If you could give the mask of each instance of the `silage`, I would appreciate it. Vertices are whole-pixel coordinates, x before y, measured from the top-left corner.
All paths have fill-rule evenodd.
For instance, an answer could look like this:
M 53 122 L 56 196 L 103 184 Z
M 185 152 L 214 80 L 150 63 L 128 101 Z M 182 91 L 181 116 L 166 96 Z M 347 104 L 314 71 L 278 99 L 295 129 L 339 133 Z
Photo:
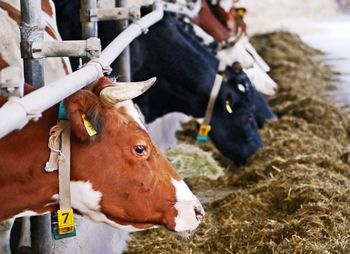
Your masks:
M 257 152 L 244 167 L 238 169 L 228 162 L 215 148 L 211 143 L 201 144 L 202 149 L 212 151 L 215 158 L 219 160 L 229 173 L 215 181 L 202 177 L 192 177 L 187 180 L 189 184 L 205 203 L 206 217 L 204 222 L 189 240 L 179 239 L 167 231 L 161 229 L 133 234 L 127 253 L 350 253 L 349 237 L 350 233 L 350 170 L 348 146 L 349 140 L 349 118 L 339 109 L 333 106 L 326 97 L 326 91 L 332 88 L 334 75 L 328 67 L 313 59 L 319 52 L 308 47 L 295 35 L 284 32 L 278 32 L 255 36 L 252 41 L 259 52 L 272 68 L 271 76 L 279 83 L 280 91 L 276 97 L 270 100 L 273 109 L 279 117 L 278 121 L 269 123 L 260 131 L 266 146 Z M 181 139 L 195 144 L 196 124 L 192 122 L 186 125 L 186 129 L 177 136 Z
M 184 143 L 180 143 L 166 151 L 166 155 L 172 166 L 176 168 L 178 172 L 183 178 L 187 178 L 193 176 L 202 176 L 207 177 L 210 179 L 215 180 L 220 176 L 224 175 L 224 169 L 220 166 L 218 162 L 214 160 L 210 152 L 206 152 L 196 146 L 189 144 Z

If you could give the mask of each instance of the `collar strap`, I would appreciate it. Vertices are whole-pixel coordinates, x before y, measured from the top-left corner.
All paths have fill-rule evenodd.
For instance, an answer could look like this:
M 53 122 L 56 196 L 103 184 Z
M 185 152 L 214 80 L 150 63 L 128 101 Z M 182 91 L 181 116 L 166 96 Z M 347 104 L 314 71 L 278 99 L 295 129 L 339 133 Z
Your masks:
M 222 84 L 223 78 L 220 74 L 216 74 L 213 86 L 210 95 L 205 115 L 200 127 L 199 131 L 197 135 L 196 140 L 200 142 L 206 142 L 208 139 L 208 134 L 211 128 L 209 124 L 211 120 L 216 100 Z
M 75 236 L 74 218 L 73 211 L 71 204 L 70 175 L 70 140 L 71 128 L 70 123 L 67 118 L 63 103 L 62 101 L 59 106 L 59 119 L 56 125 L 51 128 L 49 140 L 50 156 L 49 160 L 46 164 L 45 169 L 46 172 L 52 172 L 58 169 L 59 197 L 59 209 L 57 212 L 57 217 L 58 223 L 53 223 L 53 232 L 55 240 L 73 236 Z
M 211 120 L 213 111 L 216 100 L 220 90 L 223 79 L 221 75 L 217 74 L 216 74 L 214 82 L 210 95 L 209 100 L 204 118 L 202 125 L 203 124 L 208 126 Z
M 49 140 L 50 156 L 49 160 L 46 164 L 45 169 L 46 172 L 52 172 L 58 170 L 59 186 L 59 204 L 60 210 L 67 210 L 71 209 L 70 181 L 70 125 L 69 121 L 65 120 L 59 120 L 56 125 L 51 128 Z
M 60 210 L 67 210 L 71 209 L 71 203 L 70 180 L 70 125 L 69 121 L 63 120 L 59 120 L 58 124 L 60 125 L 63 130 L 61 134 L 61 154 L 58 163 L 59 186 L 59 204 Z

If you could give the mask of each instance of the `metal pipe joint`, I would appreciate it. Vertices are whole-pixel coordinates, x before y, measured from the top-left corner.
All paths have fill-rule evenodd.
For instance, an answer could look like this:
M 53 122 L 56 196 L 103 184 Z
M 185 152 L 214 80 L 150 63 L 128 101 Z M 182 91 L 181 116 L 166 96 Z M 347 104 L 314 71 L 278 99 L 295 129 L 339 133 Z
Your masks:
M 86 40 L 68 41 L 50 41 L 34 42 L 29 46 L 28 53 L 28 57 L 33 59 L 49 57 L 87 57 L 90 59 L 98 58 L 100 54 L 101 50 L 101 44 L 100 39 L 95 37 L 91 37 Z
M 112 20 L 118 20 L 129 19 L 136 20 L 140 19 L 141 14 L 140 13 L 140 9 L 141 8 L 134 6 L 130 8 L 126 7 L 121 7 L 109 9 L 103 9 L 99 8 L 84 10 L 82 9 L 80 12 L 80 17 L 82 22 L 94 22 Z

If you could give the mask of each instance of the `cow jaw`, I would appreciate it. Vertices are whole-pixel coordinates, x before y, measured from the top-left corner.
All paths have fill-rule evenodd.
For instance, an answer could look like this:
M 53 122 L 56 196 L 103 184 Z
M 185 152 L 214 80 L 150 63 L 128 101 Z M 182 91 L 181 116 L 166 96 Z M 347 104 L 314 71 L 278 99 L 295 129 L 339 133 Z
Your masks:
M 92 220 L 96 222 L 101 222 L 125 231 L 132 232 L 143 230 L 145 228 L 137 228 L 131 225 L 125 225 L 119 224 L 109 219 L 106 215 L 101 212 L 100 207 L 101 209 L 100 202 L 102 197 L 102 193 L 93 189 L 91 182 L 77 181 L 71 181 L 70 185 L 71 191 L 72 207 L 82 213 L 82 215 L 86 216 Z
M 203 207 L 199 201 L 190 190 L 184 181 L 180 180 L 180 181 L 173 179 L 171 181 L 175 188 L 176 192 L 176 203 L 174 207 L 177 211 L 177 215 L 175 219 L 175 226 L 174 230 L 179 233 L 180 236 L 185 237 L 190 236 L 192 231 L 193 231 L 198 227 L 201 222 L 203 218 L 205 213 Z

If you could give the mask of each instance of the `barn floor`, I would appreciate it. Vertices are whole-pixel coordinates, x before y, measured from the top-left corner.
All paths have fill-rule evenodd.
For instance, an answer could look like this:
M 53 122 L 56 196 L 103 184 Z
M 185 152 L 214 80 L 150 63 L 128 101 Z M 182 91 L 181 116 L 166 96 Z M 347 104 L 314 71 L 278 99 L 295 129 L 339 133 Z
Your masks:
M 325 65 L 312 59 L 322 53 L 308 47 L 295 35 L 283 31 L 255 36 L 252 41 L 257 50 L 272 68 L 271 76 L 279 85 L 280 89 L 276 97 L 270 99 L 270 104 L 280 119 L 265 126 L 261 132 L 265 145 L 244 167 L 237 169 L 226 160 L 209 144 L 202 145 L 202 149 L 212 151 L 214 155 L 227 170 L 226 175 L 215 181 L 202 177 L 191 177 L 186 179 L 191 187 L 205 202 L 206 217 L 203 223 L 190 239 L 185 240 L 181 239 L 163 229 L 152 230 L 132 234 L 127 253 L 314 253 L 350 253 L 350 154 L 349 150 L 350 118 L 340 109 L 333 106 L 326 93 L 334 88 L 335 74 Z M 187 123 L 185 132 L 179 133 L 179 139 L 194 143 L 195 123 Z

